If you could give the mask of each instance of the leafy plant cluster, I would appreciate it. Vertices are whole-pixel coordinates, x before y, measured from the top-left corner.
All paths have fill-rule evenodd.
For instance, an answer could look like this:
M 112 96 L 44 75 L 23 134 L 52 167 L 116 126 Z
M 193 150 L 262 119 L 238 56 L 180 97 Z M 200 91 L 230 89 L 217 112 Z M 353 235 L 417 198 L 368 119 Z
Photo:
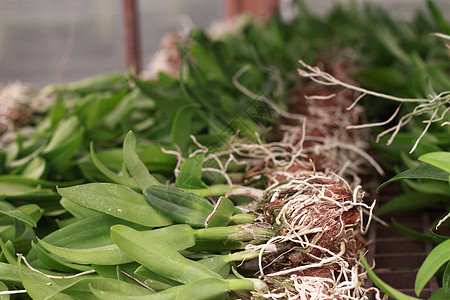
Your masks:
M 247 295 L 243 290 L 264 289 L 262 282 L 243 278 L 235 269 L 235 262 L 253 258 L 256 253 L 244 249 L 246 244 L 257 244 L 274 234 L 265 228 L 251 226 L 254 216 L 244 213 L 224 196 L 214 205 L 202 197 L 222 196 L 231 189 L 222 176 L 202 175 L 202 154 L 190 156 L 203 143 L 213 152 L 226 148 L 226 141 L 238 131 L 239 138 L 255 140 L 255 131 L 262 139 L 287 109 L 287 98 L 292 87 L 302 82 L 296 71 L 299 57 L 310 63 L 330 56 L 337 61 L 352 64 L 352 76 L 364 87 L 404 97 L 424 97 L 447 90 L 450 86 L 448 74 L 448 53 L 442 41 L 429 34 L 433 32 L 449 33 L 449 25 L 430 0 L 430 17 L 421 12 L 412 23 L 399 22 L 382 11 L 369 7 L 360 10 L 355 6 L 337 7 L 323 20 L 314 16 L 300 2 L 301 14 L 288 23 L 275 16 L 263 24 L 248 21 L 237 34 L 215 41 L 199 30 L 193 31 L 180 51 L 184 56 L 180 78 L 173 78 L 161 73 L 155 83 L 121 74 L 109 74 L 75 83 L 47 88 L 42 92 L 57 99 L 44 115 L 35 117 L 36 126 L 20 131 L 16 141 L 0 151 L 0 232 L 1 237 L 0 276 L 2 290 L 25 290 L 32 299 L 178 299 L 201 298 L 199 291 L 205 292 L 204 299 L 226 299 L 230 290 Z M 405 178 L 405 193 L 379 209 L 379 215 L 392 210 L 434 207 L 448 211 L 448 159 L 450 127 L 433 124 L 411 158 L 406 153 L 419 133 L 424 119 L 411 121 L 388 148 L 383 145 L 383 139 L 375 147 L 386 167 L 398 164 L 397 171 L 411 168 L 393 179 Z M 442 242 L 429 257 L 438 257 L 426 275 L 419 274 L 418 293 L 425 279 L 448 261 L 448 239 L 431 232 L 427 239 Z M 365 100 L 370 120 L 386 119 L 386 104 L 370 98 Z M 246 168 L 236 164 L 228 168 L 231 176 L 241 176 Z M 448 293 L 448 266 L 439 293 Z M 400 115 L 412 110 L 413 106 L 403 105 Z M 262 95 L 271 101 L 261 102 L 256 95 Z M 182 155 L 183 163 L 173 154 L 173 150 Z M 150 296 L 148 288 L 162 292 Z M 420 155 L 426 166 L 415 161 Z M 164 186 L 170 181 L 176 188 Z M 175 181 L 174 170 L 180 171 Z

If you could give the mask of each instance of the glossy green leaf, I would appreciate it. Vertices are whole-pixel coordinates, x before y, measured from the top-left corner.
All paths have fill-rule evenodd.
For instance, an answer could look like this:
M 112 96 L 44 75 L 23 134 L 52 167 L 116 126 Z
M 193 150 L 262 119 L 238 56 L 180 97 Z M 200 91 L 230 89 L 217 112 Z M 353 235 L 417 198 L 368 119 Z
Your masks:
M 109 233 L 111 227 L 116 224 L 124 224 L 131 225 L 127 222 L 107 215 L 100 215 L 85 219 L 73 224 L 67 226 L 52 233 L 41 240 L 39 242 L 46 250 L 68 261 L 81 264 L 103 264 L 105 265 L 118 264 L 130 262 L 130 260 L 123 252 L 118 249 L 111 239 Z
M 433 17 L 435 22 L 438 24 L 439 28 L 439 32 L 445 33 L 446 35 L 450 34 L 450 25 L 447 18 L 445 16 L 441 10 L 435 3 L 434 1 L 428 0 L 427 0 L 427 4 L 429 12 L 431 13 Z
M 101 215 L 102 213 L 98 211 L 92 209 L 86 208 L 86 207 L 76 203 L 76 202 L 69 200 L 63 197 L 60 201 L 61 206 L 63 207 L 75 217 L 81 219 L 82 219 L 94 216 Z
M 48 299 L 53 299 L 53 297 L 64 294 L 72 297 L 73 299 L 94 300 L 99 299 L 91 292 L 91 287 L 101 290 L 107 289 L 114 294 L 120 294 L 124 296 L 147 296 L 152 294 L 152 292 L 134 283 L 130 283 L 110 278 L 102 278 L 95 276 L 83 276 L 70 282 L 67 280 L 54 280 L 59 284 L 59 288 L 48 295 Z
M 450 195 L 450 187 L 448 183 L 449 182 L 445 182 L 433 180 L 428 180 L 421 182 L 420 182 L 413 180 L 404 180 L 404 183 L 411 188 L 416 191 L 426 194 L 435 194 L 439 195 L 446 196 Z
M 126 186 L 135 190 L 139 189 L 139 188 L 135 180 L 129 177 L 120 176 L 114 172 L 112 171 L 107 167 L 99 160 L 95 154 L 93 146 L 93 142 L 90 145 L 90 155 L 92 160 L 94 164 L 100 172 L 112 181 L 112 182 Z
M 59 122 L 63 119 L 65 114 L 66 114 L 66 107 L 65 107 L 63 99 L 60 97 L 58 97 L 51 107 L 49 114 L 48 114 L 47 118 L 50 122 L 50 126 L 51 128 L 55 128 Z
M 0 244 L 2 252 L 2 255 L 4 255 L 9 264 L 16 266 L 18 265 L 16 258 L 16 252 L 14 246 L 10 240 L 8 240 L 5 244 L 0 238 Z
M 197 240 L 196 245 L 192 247 L 187 249 L 188 251 L 195 252 L 201 252 L 218 253 L 226 251 L 242 250 L 245 249 L 246 244 L 241 241 L 232 240 L 228 241 L 224 240 Z
M 412 297 L 405 294 L 392 287 L 381 280 L 373 271 L 369 265 L 364 257 L 362 252 L 360 252 L 359 257 L 360 255 L 361 262 L 369 276 L 375 285 L 382 290 L 391 297 L 398 300 L 421 300 L 418 298 Z
M 434 241 L 434 238 L 431 236 L 418 231 L 412 230 L 402 225 L 396 221 L 392 218 L 391 220 L 393 225 L 395 228 L 396 229 L 404 235 L 407 236 L 411 237 L 418 240 L 430 241 Z
M 169 246 L 178 251 L 184 250 L 195 245 L 196 231 L 186 224 L 178 224 L 150 230 L 141 231 L 141 235 L 145 237 L 151 238 L 162 242 Z
M 0 214 L 6 215 L 21 221 L 30 226 L 34 227 L 38 226 L 36 222 L 31 216 L 24 212 L 18 209 L 12 210 L 6 210 L 0 209 Z
M 124 141 L 123 150 L 124 160 L 127 167 L 130 173 L 140 188 L 144 191 L 148 187 L 152 185 L 161 185 L 149 172 L 146 166 L 141 160 L 138 155 L 136 151 L 136 139 L 134 134 L 131 130 L 126 136 Z
M 90 209 L 96 210 L 115 217 L 149 227 L 156 227 L 170 225 L 172 221 L 158 212 L 146 202 L 144 197 L 140 194 L 124 186 L 107 183 L 91 183 L 88 184 L 65 188 L 58 189 L 59 194 L 65 198 Z
M 115 292 L 109 289 L 102 290 L 97 287 L 91 286 L 91 290 L 94 295 L 99 299 L 104 300 L 174 300 L 176 296 L 184 290 L 185 286 L 176 286 L 160 292 L 142 296 L 134 296 L 126 295 L 121 292 Z
M 437 167 L 430 165 L 423 165 L 407 170 L 395 176 L 382 184 L 378 187 L 376 191 L 378 192 L 385 186 L 393 182 L 404 179 L 430 179 L 444 181 L 448 181 L 448 173 Z
M 419 160 L 434 166 L 442 170 L 443 170 L 449 174 L 450 172 L 450 152 L 433 152 L 422 155 L 418 158 Z
M 450 238 L 438 245 L 430 252 L 421 266 L 418 271 L 416 277 L 414 289 L 417 296 L 419 296 L 422 290 L 426 284 L 431 278 L 439 269 L 441 267 L 450 260 Z
M 120 225 L 116 225 L 111 228 L 111 238 L 125 254 L 137 262 L 143 265 L 150 270 L 160 275 L 182 283 L 189 283 L 200 279 L 211 278 L 219 276 L 196 262 L 195 262 L 184 257 L 180 254 L 172 247 L 156 239 L 144 236 L 143 234 L 131 228 Z
M 161 145 L 153 143 L 154 144 L 143 144 L 137 148 L 137 152 L 142 161 L 144 162 L 150 172 L 168 172 L 172 173 L 174 168 L 177 163 L 177 159 L 175 156 L 165 153 L 161 149 Z M 169 149 L 172 147 L 169 145 L 163 145 L 165 149 Z
M 22 286 L 22 284 L 19 269 L 17 266 L 12 265 L 8 263 L 4 263 L 0 262 L 0 281 L 10 283 L 16 286 Z
M 226 281 L 214 278 L 209 278 L 207 279 L 199 280 L 188 285 L 183 290 L 174 300 L 190 300 L 194 299 L 199 300 L 219 300 L 226 299 L 228 296 L 229 287 Z
M 444 288 L 440 288 L 432 294 L 427 300 L 446 300 L 450 299 L 450 293 L 446 292 Z
M 209 256 L 202 259 L 198 261 L 198 262 L 214 272 L 218 274 L 223 278 L 227 277 L 230 272 L 231 268 L 231 267 L 225 256 L 220 255 L 217 255 L 213 256 Z
M 42 91 L 43 94 L 60 93 L 65 93 L 67 92 L 83 94 L 92 94 L 98 92 L 115 90 L 116 89 L 121 89 L 127 86 L 128 79 L 126 75 L 120 72 L 113 72 L 109 73 L 103 74 L 93 76 L 77 81 L 71 83 L 50 85 L 44 88 Z
M 2 282 L 0 280 L 0 292 L 4 291 L 8 291 L 8 287 Z M 0 295 L 0 300 L 9 300 L 10 298 L 10 296 L 8 295 Z
M 80 123 L 78 119 L 74 116 L 70 118 L 61 122 L 58 127 L 55 131 L 51 139 L 48 144 L 45 148 L 43 152 L 48 153 L 59 148 L 60 148 L 66 144 L 68 140 L 70 140 L 80 128 Z
M 47 151 L 46 152 L 44 148 L 43 156 L 47 161 L 49 168 L 49 172 L 63 172 L 66 168 L 70 166 L 70 160 L 74 157 L 75 153 L 80 147 L 82 143 L 84 135 L 84 127 L 77 127 L 75 132 L 70 134 L 67 139 L 63 141 L 61 145 L 55 146 L 56 148 Z
M 113 265 L 125 263 L 131 262 L 129 258 L 113 244 L 95 247 L 85 248 L 87 249 L 61 247 L 55 246 L 38 239 L 39 243 L 48 251 L 67 260 L 75 263 L 84 264 L 94 264 Z
M 25 205 L 24 205 L 17 207 L 17 210 L 21 211 L 32 218 L 36 224 L 38 222 L 44 213 L 44 210 L 37 205 L 35 204 L 27 204 Z
M 203 160 L 206 154 L 202 153 L 204 154 L 199 154 L 192 157 L 188 158 L 182 163 L 180 167 L 180 171 L 176 180 L 175 185 L 176 187 L 190 189 L 206 188 L 207 186 L 203 183 L 201 178 L 202 176 L 202 172 Z
M 178 109 L 175 114 L 171 129 L 171 137 L 172 143 L 179 146 L 183 154 L 187 154 L 187 148 L 191 140 L 190 138 L 191 130 L 191 125 L 192 119 L 195 113 L 199 108 L 198 104 L 192 105 L 194 104 L 189 104 Z
M 48 269 L 57 271 L 74 273 L 87 271 L 91 269 L 89 266 L 81 265 L 72 263 L 54 254 L 49 252 L 43 247 L 39 243 L 32 242 L 32 256 L 35 255 L 41 263 L 43 263 Z
M 19 265 L 20 276 L 23 286 L 27 291 L 28 295 L 33 299 L 44 299 L 51 293 L 59 290 L 59 285 L 57 285 L 55 281 L 40 273 L 29 270 L 25 266 Z M 69 300 L 73 299 L 70 296 L 62 294 L 58 294 L 51 299 L 60 300 Z
M 225 197 L 221 197 L 218 201 L 214 210 L 213 214 L 212 214 L 207 222 L 207 227 L 211 227 L 226 226 L 230 223 L 230 219 L 234 211 L 235 207 L 232 201 Z
M 0 184 L 3 183 L 8 184 L 10 183 L 28 186 L 36 189 L 37 186 L 44 188 L 53 188 L 56 186 L 62 187 L 71 186 L 83 183 L 83 180 L 81 179 L 70 181 L 51 181 L 42 179 L 38 179 L 30 178 L 18 175 L 0 175 Z
M 28 194 L 33 192 L 37 190 L 36 189 L 27 185 L 11 183 L 8 183 L 0 182 L 0 195 L 7 196 L 5 197 L 12 196 L 16 196 Z
M 150 296 L 155 293 L 143 287 L 136 284 L 133 284 L 113 279 L 105 278 L 96 278 L 94 279 L 85 279 L 87 282 L 90 289 L 94 289 L 98 291 L 106 291 L 110 293 L 115 295 L 116 298 L 112 299 L 128 299 L 128 297 Z
M 431 224 L 429 231 L 430 235 L 434 240 L 434 242 L 439 243 L 446 241 L 448 239 L 450 239 L 450 235 L 448 234 L 439 234 L 435 232 L 436 230 L 436 228 L 437 224 L 446 216 L 442 216 L 438 218 Z M 445 233 L 445 227 L 450 227 L 450 219 L 447 219 L 447 220 L 440 224 L 439 228 L 444 230 Z
M 71 241 L 71 246 L 55 246 L 55 244 L 62 244 L 63 242 L 59 241 L 56 243 L 51 244 L 38 239 L 40 244 L 48 251 L 56 255 L 69 261 L 81 264 L 117 265 L 132 262 L 132 260 L 121 251 L 116 244 L 115 245 L 109 237 L 109 228 L 115 224 L 121 224 L 113 219 L 108 220 L 104 218 L 96 218 L 98 221 L 98 226 L 103 226 L 103 230 L 97 229 L 98 235 L 93 235 L 90 231 L 89 235 L 79 236 L 73 237 L 79 239 L 77 244 L 75 240 Z M 178 251 L 186 249 L 195 245 L 194 230 L 188 225 L 180 224 L 153 230 L 140 231 L 141 236 L 152 238 L 168 245 Z M 79 227 L 93 223 L 91 222 L 78 222 L 83 223 Z M 60 233 L 69 231 L 63 228 Z M 122 224 L 128 224 L 123 222 Z
M 444 203 L 448 197 L 440 195 L 430 194 L 426 194 L 414 191 L 409 191 L 405 193 L 391 199 L 387 203 L 383 204 L 380 208 L 376 210 L 376 215 L 379 216 L 385 215 L 393 212 L 404 211 L 410 211 L 419 210 L 428 207 L 432 207 L 439 203 Z
M 145 198 L 152 207 L 154 207 L 165 216 L 169 217 L 179 223 L 185 223 L 197 227 L 203 227 L 206 219 L 214 209 L 214 207 L 209 201 L 202 197 L 174 188 L 163 186 L 149 186 L 144 192 Z
M 176 281 L 161 276 L 141 265 L 141 266 L 136 269 L 134 273 L 144 278 L 144 283 L 156 291 L 162 291 L 170 288 L 176 286 L 180 285 L 180 283 Z
M 86 116 L 83 121 L 87 130 L 98 130 L 99 125 L 102 125 L 105 117 L 122 101 L 124 97 L 129 91 L 122 90 L 117 92 L 111 93 L 106 93 L 97 99 L 90 108 Z
M 26 177 L 31 178 L 38 179 L 42 177 L 46 169 L 46 161 L 42 158 L 38 156 L 31 160 L 30 162 L 25 168 L 22 172 L 22 175 Z
M 444 273 L 442 279 L 442 287 L 444 291 L 446 294 L 450 294 L 450 262 L 448 262 L 446 267 L 444 271 Z

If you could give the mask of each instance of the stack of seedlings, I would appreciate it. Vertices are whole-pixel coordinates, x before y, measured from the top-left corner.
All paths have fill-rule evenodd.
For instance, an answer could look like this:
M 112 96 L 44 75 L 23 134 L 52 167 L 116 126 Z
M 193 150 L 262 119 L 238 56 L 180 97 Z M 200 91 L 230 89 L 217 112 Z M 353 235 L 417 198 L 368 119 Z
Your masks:
M 326 20 L 318 20 L 302 6 L 302 15 L 288 23 L 274 17 L 265 24 L 245 23 L 237 34 L 214 41 L 199 30 L 191 33 L 175 62 L 181 66 L 178 79 L 161 73 L 152 82 L 116 74 L 68 85 L 50 87 L 43 92 L 58 97 L 45 117 L 35 119 L 36 129 L 18 134 L 18 139 L 0 152 L 0 184 L 4 199 L 1 204 L 0 276 L 2 296 L 25 293 L 34 299 L 368 299 L 372 293 L 379 299 L 378 290 L 364 286 L 365 275 L 358 256 L 365 246 L 364 234 L 374 206 L 363 203 L 360 175 L 383 171 L 368 154 L 369 142 L 366 131 L 345 131 L 365 119 L 358 94 L 338 87 L 322 87 L 297 75 L 298 57 L 313 61 L 340 80 L 352 83 L 349 74 L 367 83 L 380 82 L 380 70 L 369 65 L 392 66 L 392 56 L 401 54 L 395 40 L 385 39 L 385 32 L 398 34 L 407 45 L 417 46 L 415 35 L 402 35 L 402 28 L 386 16 L 368 9 L 362 18 L 341 8 L 335 9 Z M 387 69 L 386 74 L 415 77 L 416 72 L 398 72 L 413 65 L 406 64 Z M 333 52 L 346 46 L 363 49 L 364 58 L 349 50 Z M 366 69 L 351 74 L 352 64 L 366 65 Z M 445 86 L 440 69 L 436 67 L 433 74 Z M 326 58 L 336 54 L 334 61 L 316 60 L 318 53 Z M 328 78 L 309 76 L 320 83 L 327 83 Z M 432 52 L 429 58 L 440 57 L 440 52 Z M 392 87 L 393 81 L 381 86 Z M 423 15 L 417 22 L 423 24 Z

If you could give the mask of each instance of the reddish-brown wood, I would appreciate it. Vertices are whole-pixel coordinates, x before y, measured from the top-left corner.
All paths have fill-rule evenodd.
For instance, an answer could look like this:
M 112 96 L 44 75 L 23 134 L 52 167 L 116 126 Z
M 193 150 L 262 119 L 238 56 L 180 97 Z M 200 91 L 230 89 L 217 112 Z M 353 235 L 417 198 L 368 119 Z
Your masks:
M 138 22 L 137 5 L 135 0 L 122 0 L 122 11 L 123 25 L 124 45 L 125 67 L 133 70 L 135 74 L 139 74 L 141 70 L 140 67 L 140 52 L 139 31 Z
M 225 10 L 227 18 L 233 18 L 245 12 L 249 13 L 259 18 L 263 19 L 267 18 L 271 15 L 278 5 L 279 0 L 225 0 Z

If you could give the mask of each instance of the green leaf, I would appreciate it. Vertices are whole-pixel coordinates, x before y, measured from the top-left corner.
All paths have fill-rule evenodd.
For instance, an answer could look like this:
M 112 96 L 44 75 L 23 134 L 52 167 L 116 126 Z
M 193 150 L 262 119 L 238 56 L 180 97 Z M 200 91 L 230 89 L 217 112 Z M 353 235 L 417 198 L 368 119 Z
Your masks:
M 188 285 L 183 290 L 174 300 L 190 300 L 194 299 L 199 300 L 222 300 L 227 299 L 228 296 L 229 286 L 226 281 L 214 278 L 209 278 L 207 279 L 199 280 Z
M 89 77 L 81 80 L 66 84 L 51 85 L 44 88 L 42 91 L 43 94 L 49 94 L 57 92 L 59 93 L 72 92 L 82 94 L 92 94 L 98 92 L 109 91 L 113 90 L 126 88 L 127 86 L 128 79 L 126 75 L 120 72 L 112 72 L 110 73 L 102 74 Z
M 66 112 L 66 108 L 65 108 L 63 99 L 60 97 L 58 97 L 51 107 L 50 113 L 49 114 L 47 118 L 50 120 L 50 126 L 52 129 L 56 127 L 59 122 L 63 119 Z
M 421 266 L 418 271 L 416 278 L 414 289 L 417 296 L 419 295 L 426 284 L 431 278 L 439 269 L 442 266 L 450 260 L 450 238 L 438 245 L 430 252 Z
M 106 289 L 102 290 L 91 285 L 91 290 L 94 295 L 99 299 L 104 300 L 174 300 L 177 295 L 182 292 L 185 287 L 184 285 L 182 286 L 176 286 L 160 292 L 148 295 L 142 296 L 132 296 L 124 294 L 121 292 L 115 292 L 114 289 Z
M 144 197 L 140 194 L 124 186 L 107 183 L 89 183 L 91 184 L 80 185 L 72 187 L 58 189 L 59 194 L 65 198 L 83 206 L 125 220 L 149 227 L 156 227 L 170 225 L 172 221 L 158 212 L 146 202 Z
M 16 266 L 12 265 L 8 263 L 4 263 L 0 262 L 0 281 L 10 283 L 16 286 L 22 286 L 22 283 L 20 275 L 19 268 Z
M 129 258 L 113 244 L 96 247 L 92 247 L 84 249 L 76 248 L 76 249 L 64 247 L 58 247 L 45 242 L 37 238 L 40 244 L 48 251 L 60 257 L 72 262 L 82 264 L 91 264 L 114 265 L 126 263 L 130 262 Z
M 188 146 L 190 142 L 191 126 L 192 119 L 194 114 L 199 108 L 199 104 L 190 104 L 179 108 L 175 114 L 171 129 L 171 137 L 172 143 L 179 146 L 183 154 L 187 154 Z
M 180 283 L 176 281 L 161 276 L 141 265 L 135 270 L 135 274 L 144 278 L 144 283 L 149 286 L 156 291 L 160 291 L 168 289 L 172 287 L 180 285 Z
M 0 245 L 2 250 L 2 254 L 4 255 L 7 260 L 9 264 L 16 266 L 18 265 L 15 254 L 16 254 L 16 252 L 14 246 L 10 240 L 8 240 L 5 244 L 0 238 Z
M 385 186 L 393 182 L 404 179 L 430 179 L 444 181 L 448 181 L 448 173 L 434 166 L 428 165 L 423 165 L 407 170 L 395 176 L 382 184 L 378 187 L 376 191 L 378 192 Z
M 203 227 L 206 219 L 211 213 L 213 211 L 214 207 L 209 201 L 202 197 L 184 191 L 169 187 L 163 186 L 149 186 L 144 192 L 145 198 L 151 206 L 155 207 L 160 212 L 164 215 L 180 223 L 185 223 L 197 227 Z
M 418 210 L 429 207 L 432 207 L 439 203 L 444 203 L 447 201 L 448 197 L 441 195 L 430 194 L 426 194 L 419 192 L 413 191 L 409 191 L 405 193 L 391 199 L 387 203 L 383 204 L 380 208 L 376 210 L 376 215 L 379 216 L 385 215 L 393 212 L 406 211 L 413 211 Z
M 36 221 L 29 215 L 22 211 L 17 209 L 15 210 L 6 210 L 0 209 L 0 214 L 6 215 L 21 221 L 22 222 L 33 227 L 36 227 L 37 225 Z
M 44 149 L 43 156 L 47 161 L 49 166 L 49 172 L 62 172 L 68 165 L 71 159 L 79 148 L 83 140 L 84 132 L 84 127 L 77 126 L 74 130 L 69 136 L 65 136 L 65 134 L 60 134 L 66 139 L 59 141 L 62 137 L 58 137 L 58 142 L 63 144 L 53 144 L 51 139 L 50 143 L 52 143 L 51 147 Z
M 55 270 L 63 272 L 80 272 L 87 271 L 91 269 L 89 266 L 74 264 L 52 253 L 50 253 L 43 247 L 39 244 L 32 242 L 32 254 L 28 258 L 30 261 L 34 254 L 47 268 L 51 270 Z
M 132 262 L 132 260 L 124 254 L 110 238 L 109 233 L 110 229 L 113 225 L 120 224 L 130 225 L 129 223 L 107 216 L 103 216 L 83 220 L 77 223 L 68 226 L 56 231 L 44 239 L 52 241 L 49 243 L 38 239 L 41 245 L 50 252 L 60 257 L 72 262 L 82 264 L 115 265 Z M 142 236 L 152 238 L 164 243 L 178 251 L 184 250 L 195 245 L 194 229 L 187 225 L 180 224 L 153 230 L 140 231 Z M 67 240 L 66 235 L 71 236 L 71 240 Z M 92 226 L 97 228 L 89 230 Z M 77 229 L 79 232 L 72 232 Z
M 447 265 L 444 271 L 443 277 L 442 280 L 442 287 L 444 291 L 446 294 L 450 294 L 450 263 L 447 263 Z
M 198 262 L 214 272 L 220 275 L 221 277 L 226 278 L 230 272 L 231 268 L 230 263 L 226 260 L 225 256 L 219 255 L 215 255 L 213 256 L 209 256 L 202 259 L 198 261 Z
M 11 196 L 15 196 L 27 194 L 34 192 L 36 189 L 27 185 L 13 183 L 9 183 L 1 182 L 0 180 L 0 195 L 7 196 L 5 197 Z
M 109 278 L 102 278 L 95 276 L 84 276 L 73 279 L 59 279 L 55 280 L 60 287 L 47 295 L 47 299 L 53 299 L 53 297 L 60 295 L 67 295 L 73 298 L 71 299 L 90 300 L 97 300 L 98 298 L 92 294 L 91 287 L 94 287 L 101 290 L 106 289 L 110 290 L 113 293 L 117 293 L 136 297 L 143 296 L 150 296 L 152 292 L 134 283 L 130 283 L 115 279 Z
M 450 152 L 433 152 L 422 155 L 418 158 L 419 160 L 434 166 L 442 170 L 444 170 L 449 176 L 450 170 Z
M 429 297 L 428 300 L 449 300 L 450 298 L 450 293 L 446 292 L 444 288 L 440 288 Z
M 38 187 L 45 188 L 53 188 L 57 186 L 61 187 L 70 186 L 83 183 L 83 180 L 81 179 L 70 181 L 51 181 L 47 180 L 39 179 L 28 178 L 23 176 L 17 175 L 0 175 L 0 183 L 10 184 L 14 184 L 28 186 L 35 189 L 38 189 Z
M 235 207 L 232 201 L 225 197 L 221 197 L 216 205 L 214 213 L 211 216 L 207 222 L 207 227 L 211 227 L 226 226 L 230 223 L 231 217 L 235 209 Z
M 73 224 L 69 225 L 51 233 L 39 242 L 46 250 L 68 261 L 83 264 L 102 264 L 106 265 L 127 263 L 131 261 L 126 255 L 115 246 L 110 237 L 109 232 L 112 226 L 118 224 L 124 224 L 131 225 L 127 222 L 107 215 L 100 215 L 81 220 Z
M 206 188 L 206 184 L 203 183 L 201 179 L 202 175 L 202 171 L 203 161 L 205 154 L 199 154 L 192 157 L 188 158 L 182 163 L 180 167 L 180 171 L 176 180 L 175 185 L 176 187 L 189 189 Z
M 59 290 L 59 285 L 57 285 L 55 281 L 49 278 L 42 274 L 27 269 L 20 264 L 19 263 L 19 268 L 21 280 L 24 287 L 27 291 L 28 295 L 33 299 L 44 299 L 49 294 L 58 290 Z M 69 300 L 73 299 L 70 296 L 62 294 L 58 294 L 51 299 L 60 300 Z
M 425 180 L 421 182 L 416 181 L 412 180 L 404 180 L 405 184 L 414 190 L 425 194 L 434 194 L 439 195 L 446 196 L 450 195 L 450 187 L 448 183 L 440 181 L 432 180 Z
M 391 220 L 394 227 L 400 232 L 404 235 L 407 236 L 411 237 L 415 239 L 427 241 L 434 241 L 434 239 L 432 236 L 413 230 L 410 229 L 402 225 L 396 221 L 392 218 Z
M 104 94 L 96 100 L 90 108 L 84 120 L 85 125 L 86 129 L 91 130 L 95 130 L 98 126 L 103 124 L 104 118 L 123 100 L 128 91 L 123 90 L 118 92 L 110 94 L 111 93 Z
M 69 200 L 65 198 L 61 198 L 60 203 L 62 207 L 63 207 L 75 217 L 81 219 L 82 219 L 94 216 L 101 215 L 102 213 L 98 211 L 87 208 L 75 202 Z
M 369 276 L 372 280 L 375 285 L 381 289 L 387 294 L 391 297 L 398 300 L 421 300 L 418 298 L 412 297 L 402 293 L 384 282 L 375 274 L 369 265 L 364 257 L 362 252 L 360 252 L 359 256 L 364 267 Z
M 2 282 L 0 280 L 0 292 L 7 291 L 8 291 L 8 287 Z M 10 298 L 10 296 L 8 295 L 0 295 L 0 300 L 9 300 Z
M 126 186 L 135 190 L 139 189 L 139 188 L 135 180 L 129 177 L 121 176 L 112 171 L 107 167 L 99 160 L 95 154 L 93 146 L 93 144 L 91 141 L 90 148 L 90 155 L 92 160 L 94 164 L 100 172 L 112 181 L 112 182 Z
M 73 116 L 68 119 L 61 122 L 53 134 L 51 139 L 45 148 L 43 152 L 48 153 L 64 146 L 67 142 L 69 140 L 78 132 L 80 127 L 80 123 L 77 117 Z
M 439 8 L 440 7 L 436 6 L 434 2 L 430 0 L 427 0 L 427 5 L 430 12 L 434 18 L 434 20 L 439 27 L 439 31 L 445 34 L 450 34 L 450 25 L 442 12 Z
M 22 172 L 22 175 L 26 177 L 31 178 L 38 179 L 42 177 L 46 169 L 46 161 L 41 157 L 38 156 L 33 159 L 30 162 L 25 168 Z
M 107 292 L 110 296 L 114 296 L 109 300 L 116 299 L 123 299 L 123 300 L 136 298 L 137 297 L 148 297 L 153 295 L 153 292 L 138 285 L 129 283 L 115 279 L 105 278 L 95 278 L 89 279 L 85 278 L 83 284 L 88 286 L 91 291 L 95 290 L 102 294 L 102 292 Z
M 145 165 L 140 159 L 136 151 L 136 139 L 134 133 L 131 131 L 129 131 L 125 138 L 123 148 L 124 161 L 130 173 L 137 183 L 140 188 L 144 191 L 148 187 L 152 185 L 161 185 L 149 172 Z
M 121 225 L 116 225 L 111 228 L 111 238 L 123 252 L 131 258 L 157 274 L 182 283 L 188 283 L 207 278 L 213 278 L 219 276 L 200 264 L 184 257 L 175 249 L 157 239 L 144 236 L 143 234 L 131 228 Z

